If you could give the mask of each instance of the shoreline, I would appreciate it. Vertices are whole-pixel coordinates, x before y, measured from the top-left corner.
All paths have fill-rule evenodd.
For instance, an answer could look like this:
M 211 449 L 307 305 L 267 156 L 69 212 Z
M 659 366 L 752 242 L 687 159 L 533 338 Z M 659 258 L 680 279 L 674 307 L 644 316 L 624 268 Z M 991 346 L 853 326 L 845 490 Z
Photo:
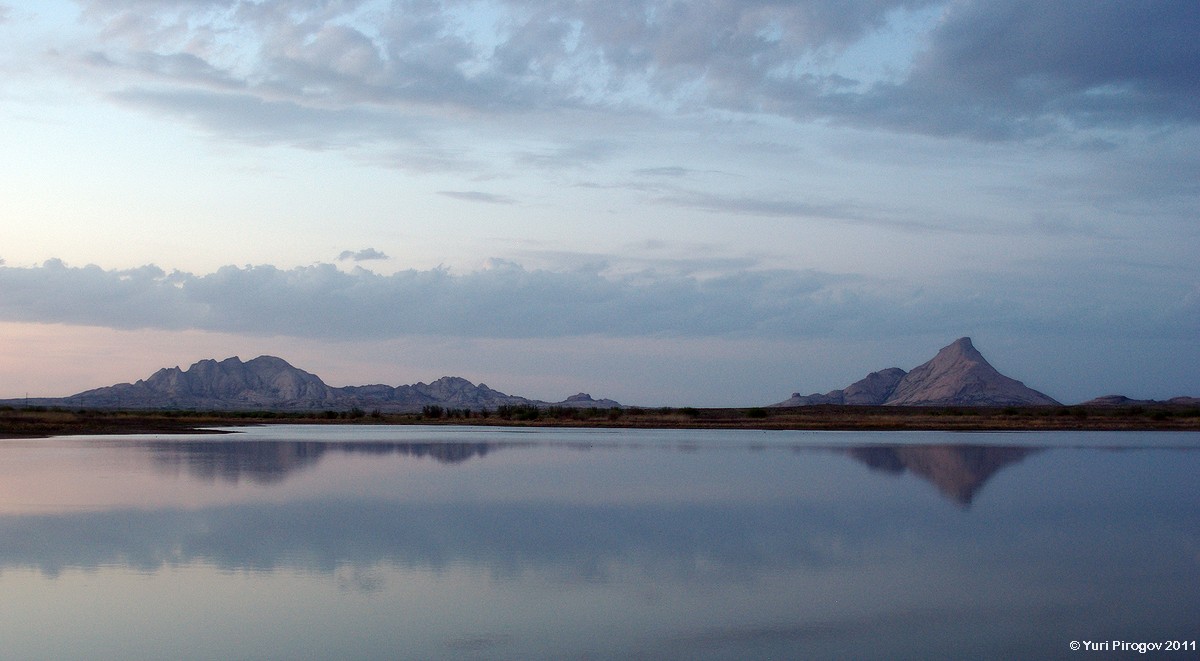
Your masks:
M 440 411 L 437 417 L 414 413 L 385 414 L 356 411 L 143 411 L 43 409 L 39 407 L 0 410 L 0 439 L 42 438 L 69 435 L 223 433 L 210 428 L 272 424 L 403 425 L 443 425 L 521 427 L 780 430 L 833 431 L 1200 431 L 1200 408 L 1167 406 L 1083 407 L 1079 406 L 986 408 L 982 407 L 863 407 L 830 405 L 788 408 L 722 408 L 528 409 L 506 416 L 461 410 Z

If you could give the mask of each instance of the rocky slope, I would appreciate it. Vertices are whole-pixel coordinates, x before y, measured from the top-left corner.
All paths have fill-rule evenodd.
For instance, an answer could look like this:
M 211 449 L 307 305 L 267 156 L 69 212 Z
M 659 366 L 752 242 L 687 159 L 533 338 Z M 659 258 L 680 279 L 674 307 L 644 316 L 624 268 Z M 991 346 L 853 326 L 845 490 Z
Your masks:
M 494 409 L 500 406 L 551 406 L 613 408 L 622 405 L 609 399 L 595 400 L 584 394 L 575 395 L 562 402 L 552 403 L 506 394 L 459 377 L 443 377 L 429 384 L 421 383 L 394 387 L 382 384 L 333 388 L 316 376 L 273 356 L 261 356 L 245 362 L 236 357 L 220 361 L 202 360 L 184 370 L 177 367 L 160 369 L 145 380 L 94 389 L 56 400 L 38 399 L 38 404 L 90 408 L 237 410 L 345 410 L 357 407 L 365 411 L 398 412 L 417 412 L 430 405 L 471 410 Z
M 898 368 L 891 368 L 874 373 L 844 389 L 823 394 L 803 395 L 795 393 L 787 400 L 771 405 L 778 407 L 823 404 L 910 406 L 1011 406 L 1058 405 L 1057 401 L 998 372 L 975 348 L 969 338 L 963 337 L 940 350 L 934 358 L 908 372 Z
M 821 394 L 802 395 L 795 392 L 789 400 L 772 405 L 777 407 L 831 404 L 861 405 L 870 406 L 883 404 L 906 373 L 903 369 L 893 367 L 873 373 L 843 389 Z

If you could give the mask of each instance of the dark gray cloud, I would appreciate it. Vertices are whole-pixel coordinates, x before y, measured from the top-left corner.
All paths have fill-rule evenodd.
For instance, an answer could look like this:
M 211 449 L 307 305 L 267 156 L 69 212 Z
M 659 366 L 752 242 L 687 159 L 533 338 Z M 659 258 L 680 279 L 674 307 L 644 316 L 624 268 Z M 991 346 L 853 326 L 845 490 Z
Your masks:
M 1127 281 L 1156 282 L 1134 264 L 1113 274 L 1091 274 L 1073 279 L 1043 272 L 1004 276 L 964 273 L 947 286 L 905 287 L 861 277 L 802 270 L 735 270 L 708 277 L 648 270 L 613 277 L 596 270 L 532 271 L 510 262 L 496 262 L 491 269 L 458 274 L 442 269 L 381 275 L 361 269 L 344 272 L 327 263 L 285 270 L 270 266 L 225 267 L 206 275 L 164 271 L 152 265 L 130 270 L 105 270 L 95 266 L 73 267 L 54 259 L 38 267 L 0 266 L 0 320 L 138 328 L 185 329 L 331 339 L 388 338 L 415 335 L 506 338 L 540 338 L 594 335 L 616 337 L 878 337 L 881 328 L 891 333 L 953 333 L 972 328 L 1133 333 L 1195 336 L 1200 327 L 1194 274 L 1154 272 L 1175 286 L 1131 287 Z
M 98 27 L 99 47 L 82 58 L 112 74 L 135 75 L 135 87 L 118 94 L 123 100 L 190 118 L 220 132 L 250 139 L 308 133 L 316 145 L 351 133 L 389 141 L 399 117 L 437 117 L 449 110 L 477 115 L 580 108 L 664 110 L 670 108 L 736 110 L 940 135 L 1009 140 L 1085 128 L 1157 127 L 1197 123 L 1200 112 L 1200 5 L 1190 0 L 1143 2 L 1077 0 L 1049 3 L 1026 0 L 998 3 L 975 0 L 889 0 L 781 2 L 774 0 L 712 0 L 690 3 L 669 0 L 497 1 L 493 13 L 463 17 L 477 9 L 463 0 L 409 0 L 378 4 L 343 0 L 289 0 L 189 2 L 178 0 L 79 0 L 89 23 Z M 902 74 L 895 80 L 854 79 L 813 62 L 836 62 L 841 50 L 887 27 L 896 15 L 931 8 L 942 10 L 941 20 L 924 38 L 913 61 L 887 63 Z
M 1000 3 L 973 1 L 953 2 L 929 39 L 928 49 L 916 59 L 911 75 L 901 83 L 880 85 L 864 95 L 836 94 L 820 101 L 819 107 L 835 117 L 937 134 L 963 134 L 986 138 L 1006 138 L 1053 133 L 1059 129 L 1193 124 L 1200 120 L 1200 39 L 1200 4 L 1186 0 L 1139 3 L 1081 0 L 1048 3 L 1029 0 Z
M 346 250 L 339 253 L 338 260 L 341 261 L 352 260 L 356 262 L 376 260 L 386 260 L 390 258 L 384 253 L 373 248 L 368 248 L 357 251 Z

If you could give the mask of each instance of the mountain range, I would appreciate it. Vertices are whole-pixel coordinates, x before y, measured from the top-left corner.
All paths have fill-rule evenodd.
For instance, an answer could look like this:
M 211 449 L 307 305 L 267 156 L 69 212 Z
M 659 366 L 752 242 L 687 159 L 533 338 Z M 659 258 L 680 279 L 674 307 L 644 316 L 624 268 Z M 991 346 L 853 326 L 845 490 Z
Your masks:
M 459 377 L 444 377 L 432 382 L 393 387 L 381 384 L 340 387 L 329 386 L 317 376 L 293 366 L 281 358 L 264 355 L 244 362 L 236 356 L 219 361 L 210 359 L 198 361 L 185 370 L 178 367 L 160 369 L 147 379 L 89 390 L 64 398 L 30 400 L 31 404 L 92 408 L 230 410 L 344 410 L 355 408 L 391 413 L 416 412 L 428 406 L 477 410 L 509 406 L 596 408 L 621 407 L 619 403 L 609 399 L 594 399 L 586 393 L 580 393 L 560 402 L 547 402 L 509 395 Z
M 997 371 L 977 350 L 969 337 L 963 337 L 940 350 L 934 358 L 908 372 L 895 367 L 875 372 L 843 389 L 820 394 L 803 395 L 795 392 L 788 400 L 770 405 L 774 407 L 787 407 L 829 404 L 870 406 L 1026 406 L 1059 405 L 1057 401 Z
M 239 357 L 200 360 L 185 370 L 178 367 L 160 369 L 146 379 L 93 389 L 63 398 L 35 398 L 0 400 L 0 405 L 29 405 L 86 408 L 313 411 L 358 409 L 386 413 L 418 412 L 429 406 L 477 411 L 505 406 L 588 408 L 621 408 L 621 403 L 580 393 L 558 402 L 548 402 L 507 394 L 459 377 L 447 376 L 430 383 L 395 386 L 381 384 L 336 387 L 280 358 L 265 355 L 243 362 Z M 1056 400 L 1000 373 L 977 351 L 969 337 L 962 337 L 940 350 L 933 359 L 907 372 L 897 366 L 874 372 L 843 389 L 806 395 L 798 393 L 770 407 L 792 407 L 822 405 L 894 406 L 1059 406 Z M 1117 394 L 1086 401 L 1082 406 L 1197 405 L 1200 399 L 1182 396 L 1164 402 L 1130 399 Z

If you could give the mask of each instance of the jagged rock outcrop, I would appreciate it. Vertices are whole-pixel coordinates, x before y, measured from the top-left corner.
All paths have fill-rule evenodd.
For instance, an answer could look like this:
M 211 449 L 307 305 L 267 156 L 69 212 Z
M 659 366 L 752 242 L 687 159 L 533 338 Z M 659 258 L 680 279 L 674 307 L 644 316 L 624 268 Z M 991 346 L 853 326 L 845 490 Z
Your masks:
M 94 407 L 238 409 L 312 409 L 349 406 L 344 393 L 325 384 L 319 377 L 294 367 L 282 359 L 270 356 L 261 356 L 246 362 L 234 357 L 219 361 L 203 359 L 184 371 L 177 367 L 160 369 L 145 380 L 90 390 L 65 398 L 70 405 Z
M 977 351 L 968 337 L 963 337 L 940 350 L 934 358 L 909 372 L 895 367 L 875 372 L 845 389 L 805 396 L 794 394 L 787 400 L 771 405 L 776 407 L 826 404 L 912 406 L 1013 406 L 1058 405 L 1057 401 L 999 372 Z
M 341 389 L 354 397 L 360 408 L 379 409 L 383 411 L 418 411 L 429 405 L 477 410 L 505 405 L 523 404 L 531 401 L 524 398 L 507 395 L 493 390 L 482 384 L 476 386 L 467 380 L 459 377 L 443 377 L 429 384 L 422 383 L 393 387 L 380 384 L 364 386 L 349 386 Z
M 430 405 L 469 410 L 494 409 L 500 406 L 559 406 L 609 408 L 622 406 L 613 400 L 594 400 L 588 395 L 577 395 L 559 403 L 550 403 L 502 393 L 482 384 L 476 385 L 464 378 L 447 376 L 428 384 L 422 383 L 394 387 L 381 384 L 332 388 L 315 375 L 290 365 L 287 361 L 273 356 L 260 356 L 245 363 L 235 356 L 221 361 L 201 360 L 184 371 L 178 367 L 160 369 L 147 379 L 86 391 L 60 400 L 40 399 L 39 404 L 97 408 L 189 409 L 216 410 L 344 410 L 355 408 L 385 412 L 417 412 Z

